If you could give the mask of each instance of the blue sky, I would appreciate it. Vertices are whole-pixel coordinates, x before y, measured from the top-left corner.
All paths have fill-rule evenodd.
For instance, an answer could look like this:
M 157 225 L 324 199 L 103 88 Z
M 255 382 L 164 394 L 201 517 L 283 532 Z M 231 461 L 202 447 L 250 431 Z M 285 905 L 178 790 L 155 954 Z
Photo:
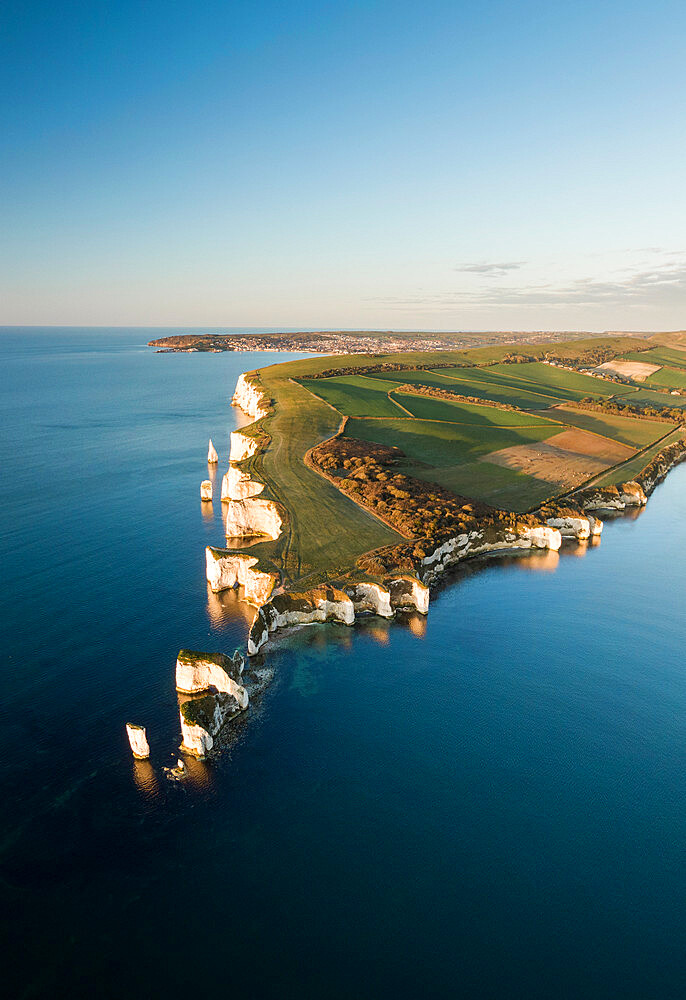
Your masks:
M 673 329 L 686 327 L 685 72 L 686 4 L 674 2 L 414 2 L 127 2 L 3 2 L 0 26 L 0 323 L 466 329 Z

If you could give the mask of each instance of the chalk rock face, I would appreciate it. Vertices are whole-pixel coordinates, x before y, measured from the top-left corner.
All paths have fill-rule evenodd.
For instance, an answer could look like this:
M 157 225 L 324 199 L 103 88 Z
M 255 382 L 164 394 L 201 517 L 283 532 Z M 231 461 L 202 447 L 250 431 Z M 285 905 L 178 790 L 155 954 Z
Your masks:
M 329 585 L 298 594 L 287 593 L 278 595 L 260 608 L 251 628 L 248 640 L 248 655 L 255 655 L 268 639 L 269 633 L 281 628 L 293 626 L 325 622 L 336 622 L 348 625 L 354 624 L 355 614 L 352 600 L 346 593 Z
M 214 688 L 219 692 L 232 695 L 241 711 L 248 707 L 248 693 L 238 682 L 243 671 L 244 659 L 241 653 L 237 651 L 233 658 L 217 653 L 204 653 L 188 650 L 181 650 L 178 655 L 176 667 L 176 690 L 183 693 L 199 693 Z
M 391 603 L 391 596 L 388 590 L 375 583 L 360 582 L 343 588 L 353 603 L 355 614 L 370 612 L 376 615 L 387 618 L 392 617 L 394 613 Z
M 278 580 L 278 574 L 265 572 L 255 569 L 258 564 L 256 557 L 234 552 L 230 550 L 206 547 L 206 578 L 213 592 L 218 592 L 240 586 L 244 587 L 244 597 L 247 602 L 260 606 L 268 600 Z
M 267 415 L 269 411 L 269 401 L 259 387 L 249 380 L 246 374 L 241 374 L 238 379 L 231 404 L 238 406 L 247 414 L 257 420 Z
M 202 697 L 182 702 L 180 706 L 180 720 L 182 735 L 181 749 L 198 757 L 204 757 L 212 749 L 216 735 L 229 719 L 235 717 L 243 708 L 232 695 L 225 692 L 213 692 Z
M 533 526 L 522 526 L 516 531 L 507 529 L 501 530 L 477 530 L 461 533 L 443 543 L 432 553 L 422 559 L 422 578 L 425 584 L 434 581 L 447 569 L 470 557 L 491 552 L 498 552 L 510 550 L 525 551 L 533 548 L 542 549 L 559 550 L 561 543 L 561 534 L 557 528 L 542 524 Z
M 235 465 L 230 465 L 227 472 L 222 479 L 221 500 L 243 500 L 252 498 L 264 491 L 264 485 L 252 479 L 250 475 Z
M 588 518 L 589 522 L 591 537 L 599 537 L 602 533 L 603 527 L 603 523 L 601 519 L 589 514 Z
M 591 490 L 584 495 L 583 502 L 584 510 L 623 510 L 629 507 L 636 507 L 645 506 L 647 499 L 646 492 L 639 482 L 631 481 L 618 486 L 610 486 Z
M 249 537 L 263 535 L 276 540 L 281 533 L 282 521 L 276 506 L 271 500 L 253 499 L 228 501 L 226 513 L 225 529 L 227 538 L 242 537 Z
M 547 525 L 558 530 L 563 538 L 573 538 L 580 541 L 589 539 L 592 535 L 599 535 L 602 530 L 602 521 L 596 518 L 572 515 L 549 518 L 547 520 Z
M 389 592 L 391 607 L 395 610 L 415 610 L 422 614 L 427 614 L 429 605 L 429 588 L 414 577 L 409 575 L 403 575 L 398 577 L 387 580 L 386 584 Z
M 218 463 L 219 457 L 210 437 L 209 443 L 207 460 L 209 464 L 214 464 Z
M 641 485 L 635 481 L 630 481 L 620 485 L 620 497 L 626 506 L 645 506 L 647 503 L 647 497 Z
M 201 495 L 201 500 L 206 501 L 211 501 L 213 496 L 213 492 L 212 485 L 211 481 L 206 480 L 201 483 L 200 491 Z
M 513 544 L 511 541 L 511 547 L 529 547 L 544 549 L 549 549 L 555 551 L 559 550 L 561 543 L 561 535 L 558 529 L 552 526 L 546 525 L 541 525 L 527 528 L 516 536 Z
M 136 724 L 126 723 L 126 729 L 129 742 L 134 757 L 138 759 L 147 759 L 150 755 L 150 751 L 145 728 Z
M 258 449 L 258 443 L 257 439 L 241 433 L 240 431 L 233 431 L 230 435 L 230 462 L 239 462 L 255 454 Z

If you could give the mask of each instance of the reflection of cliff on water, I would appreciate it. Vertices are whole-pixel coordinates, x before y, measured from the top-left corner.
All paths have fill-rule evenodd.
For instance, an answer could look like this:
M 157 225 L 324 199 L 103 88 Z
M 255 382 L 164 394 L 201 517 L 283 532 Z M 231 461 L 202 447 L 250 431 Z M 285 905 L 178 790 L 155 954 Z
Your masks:
M 145 760 L 133 759 L 133 778 L 136 786 L 143 796 L 151 802 L 159 803 L 163 798 L 158 777 L 156 772 L 149 760 Z
M 209 791 L 213 789 L 214 783 L 214 776 L 211 768 L 206 761 L 197 759 L 192 754 L 183 754 L 184 767 L 183 780 L 185 784 L 191 786 L 200 791 Z
M 207 589 L 207 612 L 210 623 L 214 628 L 219 628 L 229 623 L 241 622 L 247 633 L 255 615 L 255 608 L 242 600 L 242 593 L 240 589 L 229 589 L 216 593 L 212 592 L 208 584 Z
M 262 542 L 267 541 L 266 536 L 250 536 L 242 537 L 226 537 L 222 547 L 223 548 L 234 550 L 248 549 L 252 547 L 258 542 Z M 222 520 L 224 520 L 224 511 L 222 511 Z

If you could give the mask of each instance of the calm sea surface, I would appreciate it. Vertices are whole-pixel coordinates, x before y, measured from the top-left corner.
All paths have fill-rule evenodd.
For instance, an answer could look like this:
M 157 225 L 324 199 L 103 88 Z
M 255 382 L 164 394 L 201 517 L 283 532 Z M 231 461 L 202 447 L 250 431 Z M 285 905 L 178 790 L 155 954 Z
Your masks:
M 2 614 L 0 908 L 3 987 L 16 997 L 171 997 L 189 989 L 204 996 L 280 997 L 673 998 L 686 996 L 686 465 L 675 470 L 639 517 L 608 523 L 600 546 L 499 562 L 461 574 L 434 596 L 429 618 L 305 630 L 269 656 L 274 682 L 236 726 L 229 747 L 219 759 L 193 765 L 185 783 L 170 783 L 161 768 L 175 762 L 179 735 L 173 677 L 176 652 L 183 646 L 230 652 L 243 641 L 251 612 L 232 595 L 210 596 L 204 580 L 203 546 L 223 542 L 218 500 L 209 519 L 198 501 L 209 435 L 226 465 L 229 433 L 239 417 L 228 404 L 239 372 L 291 356 L 267 354 L 157 355 L 144 346 L 154 331 L 0 331 L 1 604 Z M 132 762 L 122 726 L 129 719 L 148 725 L 152 765 Z

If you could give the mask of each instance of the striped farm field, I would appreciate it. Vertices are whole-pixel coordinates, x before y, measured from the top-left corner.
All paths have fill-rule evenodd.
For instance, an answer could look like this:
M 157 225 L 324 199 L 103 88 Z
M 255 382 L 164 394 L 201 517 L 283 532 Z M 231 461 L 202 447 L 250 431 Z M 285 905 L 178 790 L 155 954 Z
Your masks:
M 402 416 L 402 411 L 399 406 L 388 398 L 388 390 L 396 388 L 396 383 L 373 379 L 358 375 L 351 375 L 325 379 L 299 379 L 301 385 L 339 411 L 342 415 L 355 416 Z
M 551 424 L 549 419 L 523 412 L 485 405 L 481 405 L 420 395 L 407 392 L 397 391 L 391 394 L 415 417 L 420 419 L 478 425 L 488 427 L 545 426 Z M 551 420 L 559 422 L 557 417 L 551 412 Z
M 559 419 L 569 424 L 595 433 L 636 448 L 643 448 L 663 436 L 670 427 L 665 422 L 578 409 L 566 405 L 556 408 Z

